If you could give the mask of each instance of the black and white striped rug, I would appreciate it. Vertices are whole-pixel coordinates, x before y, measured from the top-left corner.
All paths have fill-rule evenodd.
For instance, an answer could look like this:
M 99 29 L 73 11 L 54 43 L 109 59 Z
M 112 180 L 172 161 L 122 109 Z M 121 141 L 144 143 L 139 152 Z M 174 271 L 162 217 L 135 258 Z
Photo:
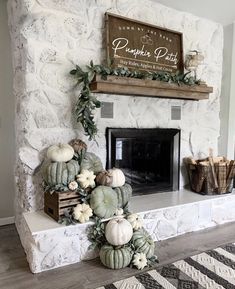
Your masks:
M 204 289 L 202 288 L 211 289 L 235 289 L 235 243 L 217 248 L 176 262 L 153 270 L 153 269 L 145 273 L 141 273 L 129 278 L 98 288 L 96 289 L 164 289 L 162 288 L 171 289 Z

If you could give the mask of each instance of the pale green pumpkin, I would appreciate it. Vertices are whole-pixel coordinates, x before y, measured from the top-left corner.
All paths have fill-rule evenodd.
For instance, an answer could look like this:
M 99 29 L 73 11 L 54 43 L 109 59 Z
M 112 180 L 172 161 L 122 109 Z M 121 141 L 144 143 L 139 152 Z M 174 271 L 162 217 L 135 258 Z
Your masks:
M 127 267 L 130 263 L 131 262 L 133 253 L 130 247 L 116 247 L 109 245 L 105 245 L 101 247 L 100 252 L 100 259 L 103 265 L 109 268 L 114 269 L 119 269 Z
M 61 184 L 66 186 L 67 185 L 72 181 L 74 181 L 76 176 L 79 172 L 80 171 L 80 167 L 77 161 L 73 160 L 68 161 L 67 163 L 63 162 L 53 162 L 47 165 L 47 166 L 44 171 L 44 179 L 47 184 L 48 185 L 52 186 Z
M 118 204 L 119 208 L 121 208 L 125 207 L 125 206 L 129 201 L 132 195 L 132 187 L 128 184 L 127 183 L 122 186 L 123 187 L 118 187 L 114 188 L 115 193 L 116 192 L 118 200 Z
M 98 174 L 100 172 L 104 170 L 103 167 L 102 163 L 99 157 L 94 154 L 95 153 L 86 152 L 84 157 L 81 163 L 81 170 L 87 170 L 92 171 L 95 173 L 93 174 Z
M 155 247 L 153 239 L 151 237 L 146 230 L 142 228 L 141 230 L 135 231 L 132 237 L 132 244 L 133 244 L 135 249 L 137 252 L 146 254 L 147 259 L 148 258 L 151 258 L 154 254 L 154 249 Z
M 98 186 L 92 191 L 90 201 L 90 205 L 92 209 L 94 212 L 94 214 L 101 218 L 108 218 L 113 217 L 118 207 L 118 201 L 117 196 L 113 189 L 109 187 L 103 186 Z

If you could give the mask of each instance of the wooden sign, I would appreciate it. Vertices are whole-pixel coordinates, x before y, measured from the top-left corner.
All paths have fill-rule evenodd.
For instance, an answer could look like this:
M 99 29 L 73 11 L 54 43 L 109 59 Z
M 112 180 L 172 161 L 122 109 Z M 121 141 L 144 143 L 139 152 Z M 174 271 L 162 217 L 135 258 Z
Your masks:
M 183 72 L 184 67 L 183 54 L 182 33 L 177 32 L 130 19 L 112 14 L 106 12 L 107 52 L 107 58 L 113 61 L 113 67 L 127 67 L 131 70 L 156 71 L 163 71 L 173 73 L 177 71 Z

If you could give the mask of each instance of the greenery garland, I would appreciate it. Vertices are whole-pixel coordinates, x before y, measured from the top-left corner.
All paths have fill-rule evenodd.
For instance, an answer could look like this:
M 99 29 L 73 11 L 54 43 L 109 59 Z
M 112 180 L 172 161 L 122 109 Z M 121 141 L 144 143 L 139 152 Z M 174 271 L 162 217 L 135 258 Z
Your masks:
M 200 85 L 200 80 L 199 80 L 192 76 L 189 76 L 190 71 L 184 74 L 178 72 L 174 73 L 162 72 L 149 72 L 131 71 L 126 67 L 112 68 L 110 62 L 108 66 L 100 65 L 94 65 L 92 60 L 89 66 L 86 66 L 86 70 L 83 70 L 80 66 L 76 65 L 76 68 L 70 71 L 70 74 L 77 78 L 77 84 L 81 84 L 82 86 L 75 109 L 75 113 L 77 122 L 81 123 L 84 129 L 85 133 L 89 138 L 89 140 L 95 140 L 98 131 L 97 126 L 94 120 L 94 113 L 95 109 L 100 107 L 101 103 L 95 96 L 91 94 L 90 84 L 94 78 L 95 74 L 101 75 L 102 79 L 107 79 L 108 75 L 123 77 L 154 80 L 177 84 L 179 85 L 183 84 L 191 86 L 192 85 Z

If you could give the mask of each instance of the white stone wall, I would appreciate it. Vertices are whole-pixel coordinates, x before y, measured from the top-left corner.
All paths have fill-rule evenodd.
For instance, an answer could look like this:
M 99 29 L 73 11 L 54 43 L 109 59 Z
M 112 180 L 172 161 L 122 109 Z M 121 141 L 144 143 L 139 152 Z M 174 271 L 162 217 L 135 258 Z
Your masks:
M 62 226 L 52 229 L 35 232 L 31 232 L 28 225 L 33 218 L 35 222 L 41 223 L 42 213 L 28 213 L 23 220 L 21 238 L 32 273 L 36 273 L 79 262 L 82 260 L 91 259 L 97 256 L 97 252 L 89 249 L 90 242 L 87 237 L 87 231 L 92 222 L 66 227 Z M 143 223 L 145 228 L 156 242 L 158 241 L 178 236 L 187 233 L 200 230 L 229 222 L 235 221 L 235 196 L 234 193 L 229 195 L 220 196 L 214 199 L 202 200 L 195 203 L 191 203 L 162 208 L 138 213 L 143 219 Z M 46 214 L 44 218 L 50 218 Z
M 99 147 L 94 143 L 89 142 L 89 149 L 98 154 L 105 165 L 106 151 L 106 145 L 104 133 L 106 127 L 180 128 L 182 132 L 181 147 L 181 158 L 194 154 L 195 158 L 207 154 L 209 146 L 217 153 L 217 141 L 219 134 L 219 104 L 222 68 L 222 58 L 223 34 L 221 25 L 194 16 L 190 14 L 177 11 L 151 1 L 141 0 L 68 0 L 64 1 L 52 0 L 8 0 L 8 6 L 10 31 L 11 31 L 14 68 L 14 90 L 16 101 L 16 135 L 17 143 L 16 176 L 17 190 L 16 201 L 17 213 L 24 211 L 33 211 L 43 208 L 43 197 L 41 185 L 41 179 L 37 169 L 43 159 L 47 147 L 52 144 L 60 142 L 67 142 L 74 137 L 79 137 L 85 140 L 81 127 L 74 120 L 72 112 L 79 90 L 74 88 L 75 82 L 68 72 L 77 64 L 86 66 L 92 58 L 95 63 L 100 63 L 105 59 L 104 26 L 104 13 L 108 11 L 135 19 L 141 20 L 156 25 L 183 32 L 184 38 L 184 52 L 194 49 L 200 50 L 205 56 L 204 64 L 199 69 L 198 76 L 214 87 L 214 93 L 210 95 L 210 99 L 198 102 L 128 96 L 96 95 L 102 101 L 114 101 L 114 119 L 101 119 L 99 110 L 96 114 L 99 132 L 98 139 Z M 180 105 L 182 109 L 182 121 L 170 121 L 170 115 L 171 105 Z M 184 183 L 184 170 L 182 165 L 181 187 Z

